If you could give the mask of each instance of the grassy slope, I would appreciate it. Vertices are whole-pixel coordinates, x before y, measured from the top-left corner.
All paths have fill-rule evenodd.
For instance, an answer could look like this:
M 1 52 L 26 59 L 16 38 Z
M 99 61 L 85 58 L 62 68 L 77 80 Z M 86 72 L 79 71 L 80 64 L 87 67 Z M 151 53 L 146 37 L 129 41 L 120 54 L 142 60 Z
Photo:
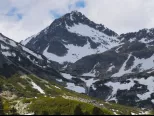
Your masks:
M 96 107 L 90 104 L 84 103 L 77 101 L 73 100 L 69 100 L 59 97 L 55 98 L 39 98 L 33 101 L 33 104 L 30 105 L 30 110 L 31 112 L 35 112 L 35 114 L 42 115 L 40 114 L 45 114 L 46 111 L 48 115 L 49 114 L 58 114 L 56 113 L 64 115 L 71 114 L 69 115 L 82 114 L 91 114 L 89 115 L 95 114 L 95 111 L 94 110 Z M 96 113 L 96 114 L 100 115 L 98 114 L 107 114 L 105 115 L 109 114 L 112 115 L 113 113 L 111 111 L 101 108 L 96 108 L 98 109 Z M 78 106 L 79 108 L 77 111 Z
M 81 107 L 81 113 L 88 114 L 93 114 L 96 112 L 99 114 L 115 114 L 113 113 L 122 114 L 131 114 L 131 112 L 138 114 L 142 111 L 140 109 L 128 107 L 116 104 L 107 103 L 102 101 L 98 99 L 92 98 L 85 95 L 70 91 L 60 86 L 53 82 L 49 82 L 36 77 L 34 75 L 30 75 L 26 76 L 26 75 L 22 76 L 15 74 L 12 78 L 6 79 L 4 77 L 0 77 L 0 88 L 4 91 L 9 91 L 11 94 L 17 96 L 10 100 L 6 99 L 10 94 L 6 97 L 7 96 L 2 96 L 3 100 L 3 105 L 4 113 L 7 114 L 12 114 L 16 112 L 14 108 L 12 107 L 15 107 L 17 103 L 22 102 L 20 105 L 28 104 L 26 108 L 27 112 L 19 112 L 17 113 L 23 114 L 29 112 L 31 112 L 37 114 L 72 114 L 72 116 L 75 112 L 75 110 L 79 110 Z M 45 95 L 42 94 L 37 91 L 39 90 L 33 89 L 31 83 L 32 81 L 36 83 L 39 87 L 44 90 L 45 94 Z M 100 104 L 104 104 L 101 106 L 97 106 L 100 108 L 96 108 L 93 103 L 86 102 L 84 103 L 83 101 L 92 101 L 94 100 Z M 75 99 L 65 99 L 61 96 L 71 96 L 71 98 L 77 98 Z M 83 99 L 81 103 L 80 99 Z

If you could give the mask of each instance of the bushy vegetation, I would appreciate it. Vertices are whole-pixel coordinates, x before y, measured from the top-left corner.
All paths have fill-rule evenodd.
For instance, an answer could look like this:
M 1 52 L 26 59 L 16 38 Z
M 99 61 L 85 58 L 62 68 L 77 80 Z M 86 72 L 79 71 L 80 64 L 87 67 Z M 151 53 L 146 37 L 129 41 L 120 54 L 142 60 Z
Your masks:
M 112 114 L 112 112 L 104 110 L 105 109 L 98 108 L 92 105 L 85 103 L 80 102 L 78 101 L 68 100 L 61 97 L 53 98 L 46 97 L 43 97 L 33 100 L 32 104 L 29 106 L 30 112 L 34 112 L 37 115 L 43 115 L 45 114 L 54 115 L 58 114 L 63 115 L 88 115 L 86 114 L 93 115 L 97 115 Z
M 3 105 L 1 97 L 0 100 L 0 115 L 3 115 L 4 114 L 3 109 Z

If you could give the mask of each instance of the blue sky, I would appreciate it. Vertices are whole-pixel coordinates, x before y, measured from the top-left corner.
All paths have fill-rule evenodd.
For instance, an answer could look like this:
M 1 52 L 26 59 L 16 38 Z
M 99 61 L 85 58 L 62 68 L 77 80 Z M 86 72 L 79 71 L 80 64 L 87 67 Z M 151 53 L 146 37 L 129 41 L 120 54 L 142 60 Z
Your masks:
M 68 7 L 69 10 L 72 10 L 73 7 L 75 11 L 76 8 L 76 10 L 82 8 L 86 7 L 86 5 L 85 0 L 80 0 L 78 1 L 73 4 L 69 4 Z M 63 13 L 59 13 L 57 9 L 56 10 L 52 10 L 51 9 L 50 14 L 56 19 L 62 16 L 63 15 L 65 14 Z
M 21 20 L 23 16 L 21 13 L 18 13 L 18 9 L 19 8 L 14 7 L 10 8 L 10 9 L 6 14 L 7 16 L 12 17 L 16 17 L 18 19 L 16 20 Z
M 75 4 L 77 8 L 83 8 L 87 5 L 86 4 L 84 0 L 79 0 L 81 1 L 77 1 Z
M 52 16 L 56 19 L 60 17 L 61 17 L 61 16 L 60 12 L 59 14 L 57 10 L 51 10 L 50 12 Z

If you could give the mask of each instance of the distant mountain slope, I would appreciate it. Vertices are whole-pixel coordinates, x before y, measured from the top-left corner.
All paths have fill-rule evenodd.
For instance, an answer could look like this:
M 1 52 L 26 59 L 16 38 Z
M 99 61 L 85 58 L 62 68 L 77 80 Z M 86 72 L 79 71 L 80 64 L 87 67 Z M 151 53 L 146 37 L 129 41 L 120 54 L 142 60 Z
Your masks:
M 38 54 L 32 51 L 18 43 L 17 43 L 1 34 L 0 35 L 0 71 L 0 75 L 2 75 L 9 78 L 11 76 L 14 74 L 18 73 L 29 74 L 35 74 L 43 78 L 45 78 L 51 80 L 55 80 L 55 76 L 60 79 L 63 78 L 53 67 L 52 69 L 52 62 L 51 62 L 44 56 L 40 54 Z

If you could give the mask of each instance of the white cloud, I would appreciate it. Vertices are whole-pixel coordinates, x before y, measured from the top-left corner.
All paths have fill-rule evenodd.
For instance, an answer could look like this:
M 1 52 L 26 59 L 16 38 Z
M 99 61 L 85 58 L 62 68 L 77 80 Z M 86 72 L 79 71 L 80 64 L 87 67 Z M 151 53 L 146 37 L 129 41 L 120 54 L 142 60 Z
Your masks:
M 9 37 L 17 41 L 23 40 L 24 39 L 38 32 L 43 29 L 50 24 L 54 20 L 54 16 L 53 16 L 48 12 L 51 10 L 55 10 L 59 12 L 57 13 L 64 14 L 71 11 L 72 10 L 77 9 L 83 13 L 89 18 L 95 22 L 104 24 L 107 27 L 115 31 L 120 34 L 121 33 L 123 33 L 131 31 L 136 31 L 143 28 L 150 28 L 154 27 L 154 14 L 153 16 L 154 1 L 152 0 L 85 0 L 86 4 L 87 5 L 83 8 L 76 8 L 74 4 L 80 0 L 4 0 L 0 1 L 0 32 Z M 24 14 L 22 20 L 17 20 L 17 17 L 9 17 L 5 15 L 12 7 L 16 7 L 18 10 L 17 9 L 16 13 Z M 70 10 L 69 8 L 70 4 L 72 6 Z
M 0 32 L 9 37 L 17 41 L 23 40 L 24 39 L 32 35 L 37 33 L 41 30 L 43 29 L 51 23 L 54 19 L 54 17 L 48 12 L 51 10 L 58 10 L 59 13 L 64 14 L 67 12 L 69 12 L 68 6 L 69 4 L 73 4 L 78 0 L 61 0 L 60 2 L 56 0 L 21 0 L 4 0 L 7 2 L 1 2 L 1 4 L 0 6 L 4 6 L 2 4 L 6 5 L 5 6 L 2 10 L 0 8 Z M 23 16 L 22 20 L 18 21 L 17 22 L 16 17 L 9 17 L 5 15 L 12 7 L 14 7 L 18 8 L 18 11 L 16 12 L 23 14 Z
M 86 0 L 87 4 L 85 10 L 84 8 L 84 13 L 92 20 L 98 22 L 96 23 L 101 23 L 117 32 L 118 33 L 123 33 L 132 31 L 136 31 L 143 28 L 149 28 L 154 27 L 154 14 L 153 16 L 154 10 L 153 11 L 154 5 L 154 1 L 152 0 Z

